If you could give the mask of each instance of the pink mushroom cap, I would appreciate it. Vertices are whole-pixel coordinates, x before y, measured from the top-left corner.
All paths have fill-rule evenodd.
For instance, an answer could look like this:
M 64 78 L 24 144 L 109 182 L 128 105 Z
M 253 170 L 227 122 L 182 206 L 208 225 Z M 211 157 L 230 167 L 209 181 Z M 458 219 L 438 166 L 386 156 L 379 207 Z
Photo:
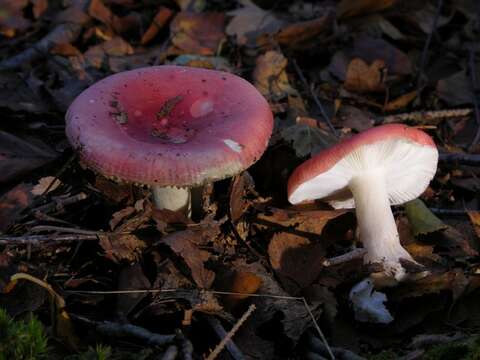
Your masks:
M 355 207 L 352 196 L 348 188 L 348 183 L 354 176 L 371 168 L 385 167 L 387 186 L 389 191 L 390 201 L 392 205 L 403 203 L 419 196 L 425 189 L 435 173 L 438 159 L 438 153 L 435 143 L 429 135 L 418 129 L 401 124 L 388 124 L 372 128 L 342 141 L 316 155 L 296 168 L 290 177 L 288 183 L 288 198 L 293 204 L 318 199 L 325 199 L 337 208 L 351 208 Z M 358 152 L 362 147 L 377 144 L 377 150 L 372 146 L 370 152 Z M 345 163 L 339 166 L 340 161 L 349 158 Z
M 273 118 L 268 103 L 252 85 L 240 77 L 224 72 L 195 68 L 175 66 L 155 66 L 118 73 L 103 79 L 81 93 L 70 106 L 66 115 L 66 134 L 73 147 L 77 150 L 83 163 L 107 177 L 122 181 L 148 185 L 169 186 L 195 186 L 232 176 L 242 171 L 258 160 L 267 147 L 273 125 Z

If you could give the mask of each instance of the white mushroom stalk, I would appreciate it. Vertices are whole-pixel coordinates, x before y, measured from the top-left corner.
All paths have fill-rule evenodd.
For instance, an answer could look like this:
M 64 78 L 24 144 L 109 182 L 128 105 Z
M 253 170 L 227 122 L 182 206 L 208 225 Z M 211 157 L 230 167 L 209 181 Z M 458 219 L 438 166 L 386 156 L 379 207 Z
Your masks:
M 191 193 L 189 188 L 166 187 L 156 186 L 152 187 L 153 200 L 155 205 L 157 209 L 165 209 L 173 211 L 179 211 L 183 213 L 187 216 L 191 216 Z
M 382 263 L 386 273 L 393 275 L 400 281 L 404 276 L 405 272 L 399 260 L 404 259 L 414 262 L 413 258 L 401 245 L 394 217 L 391 210 L 385 179 L 384 170 L 379 169 L 374 171 L 370 170 L 353 177 L 349 183 L 349 187 L 353 195 L 356 207 L 356 214 L 360 235 L 360 239 L 367 252 L 364 259 L 366 263 Z

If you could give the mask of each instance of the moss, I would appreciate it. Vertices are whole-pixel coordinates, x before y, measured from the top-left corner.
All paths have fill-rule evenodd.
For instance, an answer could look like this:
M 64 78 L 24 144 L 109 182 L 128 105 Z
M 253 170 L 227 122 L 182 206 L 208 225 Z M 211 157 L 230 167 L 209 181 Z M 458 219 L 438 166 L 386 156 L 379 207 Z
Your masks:
M 8 315 L 4 309 L 0 308 L 0 340 L 0 360 L 8 360 L 12 359 L 21 360 L 26 360 L 43 359 L 47 358 L 48 344 L 48 339 L 45 333 L 43 325 L 32 315 L 25 321 L 15 321 Z

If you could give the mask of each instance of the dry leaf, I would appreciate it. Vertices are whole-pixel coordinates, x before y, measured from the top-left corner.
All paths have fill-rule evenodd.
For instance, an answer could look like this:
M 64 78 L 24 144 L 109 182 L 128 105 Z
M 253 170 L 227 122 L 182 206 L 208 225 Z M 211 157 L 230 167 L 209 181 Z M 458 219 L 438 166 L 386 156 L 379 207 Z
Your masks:
M 48 0 L 32 0 L 33 6 L 33 13 L 35 18 L 38 19 L 48 8 Z
M 173 11 L 166 7 L 161 6 L 154 18 L 152 22 L 148 28 L 142 36 L 141 40 L 141 44 L 144 45 L 148 44 L 168 22 L 174 14 Z
M 109 235 L 99 235 L 99 243 L 105 252 L 105 257 L 117 263 L 122 261 L 135 262 L 140 258 L 142 251 L 147 245 L 135 235 L 131 234 L 114 233 Z
M 467 213 L 473 226 L 478 238 L 480 238 L 480 212 L 478 211 L 468 211 Z
M 224 30 L 225 16 L 223 13 L 200 13 L 180 12 L 174 18 L 170 26 L 172 41 L 174 48 L 169 51 L 172 53 L 180 54 L 184 53 L 189 54 L 210 55 L 214 55 L 217 51 L 225 38 Z
M 38 196 L 44 194 L 47 189 L 48 189 L 48 193 L 49 192 L 53 191 L 59 187 L 62 183 L 58 178 L 52 176 L 48 176 L 42 178 L 38 180 L 38 184 L 37 184 L 32 188 L 31 193 L 34 195 Z
M 185 262 L 190 268 L 192 277 L 196 284 L 201 288 L 206 289 L 210 287 L 215 277 L 215 273 L 213 271 L 209 270 L 204 267 L 204 263 L 211 255 L 206 251 L 199 249 L 196 244 L 199 240 L 200 235 L 194 231 L 188 230 L 173 233 L 164 237 L 161 241 L 169 246 L 175 253 L 183 258 Z
M 354 58 L 349 64 L 344 85 L 347 90 L 361 93 L 368 92 L 380 92 L 385 90 L 384 78 L 385 63 L 382 59 L 375 60 L 370 66 L 363 60 L 359 58 Z
M 404 108 L 409 104 L 415 99 L 417 95 L 417 91 L 415 90 L 410 92 L 409 92 L 398 97 L 388 102 L 385 107 L 385 111 L 389 112 L 390 111 L 396 111 Z
M 235 307 L 245 299 L 249 298 L 248 294 L 252 294 L 257 292 L 260 287 L 262 283 L 262 279 L 254 273 L 246 271 L 236 271 L 233 276 L 233 279 L 231 279 L 231 286 L 226 290 L 234 293 L 240 293 L 245 295 L 236 295 L 230 294 L 225 296 L 225 301 L 226 305 L 230 308 Z
M 226 32 L 228 35 L 235 36 L 238 45 L 255 45 L 258 37 L 261 35 L 268 37 L 268 34 L 274 34 L 283 27 L 284 22 L 280 20 L 271 13 L 262 9 L 249 0 L 240 0 L 239 2 L 244 6 L 241 8 L 228 12 L 228 15 L 233 16 L 226 28 Z
M 398 0 L 342 0 L 337 7 L 337 17 L 341 19 L 351 17 L 359 16 L 381 11 L 389 8 L 393 6 Z
M 254 84 L 257 89 L 266 97 L 275 101 L 277 101 L 291 94 L 296 94 L 296 90 L 291 87 L 287 76 L 286 69 L 288 61 L 280 52 L 271 50 L 258 57 L 256 61 L 256 66 L 253 74 Z
M 235 223 L 240 219 L 250 206 L 251 202 L 246 197 L 247 195 L 255 192 L 254 189 L 255 184 L 253 179 L 249 173 L 246 171 L 241 174 L 236 176 L 233 181 L 231 186 L 230 193 L 230 199 L 229 203 L 230 207 L 230 215 L 231 221 Z
M 25 183 L 20 183 L 6 193 L 0 197 L 0 231 L 6 231 L 10 225 L 14 223 L 18 215 L 32 203 L 33 197 L 31 193 L 32 185 Z
M 117 36 L 98 45 L 92 46 L 85 52 L 84 57 L 87 62 L 92 66 L 96 68 L 101 68 L 106 61 L 109 56 L 121 56 L 130 55 L 134 53 L 132 46 L 120 37 Z

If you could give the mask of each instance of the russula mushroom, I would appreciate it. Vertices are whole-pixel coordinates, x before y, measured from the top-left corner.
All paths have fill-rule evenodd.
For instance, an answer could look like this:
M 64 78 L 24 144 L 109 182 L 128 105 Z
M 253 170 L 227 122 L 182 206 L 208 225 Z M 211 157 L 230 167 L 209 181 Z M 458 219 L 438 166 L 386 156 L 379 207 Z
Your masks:
M 292 205 L 315 199 L 323 199 L 336 209 L 349 208 L 356 208 L 356 213 L 361 241 L 367 252 L 364 258 L 365 263 L 374 262 L 382 263 L 386 273 L 394 276 L 398 281 L 404 277 L 405 273 L 399 259 L 413 260 L 409 253 L 401 246 L 395 220 L 390 206 L 404 203 L 417 197 L 424 191 L 436 172 L 438 157 L 438 151 L 432 139 L 423 131 L 400 124 L 390 124 L 373 128 L 342 141 L 311 158 L 295 169 L 288 181 L 288 198 Z
M 252 85 L 240 77 L 225 72 L 177 66 L 154 66 L 114 74 L 96 83 L 81 93 L 70 106 L 66 115 L 66 134 L 74 149 L 79 153 L 81 161 L 90 168 L 116 181 L 147 185 L 152 188 L 154 201 L 157 208 L 189 212 L 190 202 L 190 188 L 232 176 L 242 171 L 258 160 L 266 148 L 272 131 L 273 119 L 268 103 Z

